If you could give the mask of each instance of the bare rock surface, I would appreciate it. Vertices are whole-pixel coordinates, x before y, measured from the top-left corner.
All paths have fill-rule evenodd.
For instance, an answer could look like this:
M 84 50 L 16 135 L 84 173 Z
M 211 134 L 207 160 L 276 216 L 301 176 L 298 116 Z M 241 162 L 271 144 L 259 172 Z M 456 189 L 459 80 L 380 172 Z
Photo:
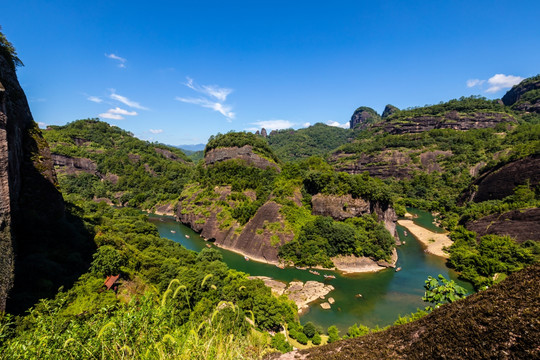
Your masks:
M 273 168 L 280 172 L 280 167 L 275 163 L 255 153 L 251 145 L 246 145 L 242 147 L 224 147 L 213 149 L 207 152 L 204 159 L 206 165 L 211 165 L 215 163 L 233 159 L 243 160 L 249 165 L 262 169 Z
M 308 281 L 304 283 L 300 281 L 293 281 L 287 284 L 283 282 L 275 280 L 271 278 L 263 276 L 254 276 L 249 279 L 259 279 L 263 281 L 265 285 L 271 288 L 273 293 L 277 295 L 286 294 L 289 298 L 295 302 L 300 312 L 304 311 L 308 308 L 308 304 L 319 299 L 321 297 L 325 296 L 335 288 L 331 285 L 329 285 L 315 281 Z

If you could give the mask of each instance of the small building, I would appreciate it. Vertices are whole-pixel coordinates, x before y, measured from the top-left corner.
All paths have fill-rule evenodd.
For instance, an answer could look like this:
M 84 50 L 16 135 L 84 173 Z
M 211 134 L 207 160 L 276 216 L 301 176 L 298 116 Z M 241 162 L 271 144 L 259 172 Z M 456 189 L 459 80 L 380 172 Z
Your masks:
M 104 283 L 104 285 L 106 288 L 106 290 L 110 290 L 114 286 L 117 284 L 120 277 L 120 275 L 111 275 L 107 277 Z M 114 289 L 116 292 L 116 287 Z

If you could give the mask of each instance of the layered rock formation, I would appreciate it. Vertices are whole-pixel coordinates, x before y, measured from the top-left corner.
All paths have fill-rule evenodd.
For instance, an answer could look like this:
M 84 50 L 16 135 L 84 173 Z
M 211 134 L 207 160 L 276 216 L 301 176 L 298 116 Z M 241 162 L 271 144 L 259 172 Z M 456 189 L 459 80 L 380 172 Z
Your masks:
M 471 201 L 480 202 L 490 200 L 502 199 L 514 193 L 514 189 L 519 185 L 524 185 L 528 183 L 531 188 L 536 187 L 540 181 L 540 154 L 536 154 L 528 157 L 500 165 L 486 172 L 476 179 L 468 191 L 461 196 L 461 201 Z
M 380 221 L 384 222 L 386 228 L 395 238 L 399 243 L 396 227 L 397 216 L 393 208 L 384 203 L 367 201 L 361 198 L 355 199 L 350 194 L 341 196 L 317 194 L 312 197 L 312 214 L 317 215 L 328 216 L 340 221 L 353 217 L 358 217 L 367 214 L 375 213 Z
M 351 174 L 361 174 L 366 171 L 372 176 L 384 179 L 393 177 L 399 179 L 410 178 L 414 171 L 421 170 L 429 173 L 443 170 L 440 161 L 447 157 L 452 156 L 452 152 L 436 150 L 423 152 L 415 150 L 402 151 L 398 150 L 385 150 L 377 154 L 352 154 L 341 151 L 337 151 L 330 156 L 329 161 L 337 171 L 342 171 Z M 418 158 L 417 162 L 413 161 L 414 155 Z
M 511 237 L 520 243 L 529 240 L 540 241 L 540 209 L 536 208 L 531 209 L 515 210 L 500 214 L 493 214 L 474 221 L 469 222 L 465 225 L 468 230 L 475 231 L 479 237 L 490 234 L 502 236 L 506 235 Z
M 392 121 L 392 117 L 388 118 L 389 121 L 385 121 L 374 125 L 374 127 L 382 130 L 387 133 L 395 135 L 400 134 L 418 133 L 435 129 L 444 129 L 465 130 L 483 128 L 494 128 L 497 124 L 509 122 L 512 123 L 517 123 L 516 119 L 507 113 L 491 112 L 460 113 L 456 111 L 450 111 L 442 115 L 424 115 L 401 119 L 398 121 Z
M 14 281 L 17 253 L 18 249 L 24 249 L 26 239 L 24 226 L 28 226 L 26 222 L 32 221 L 31 226 L 37 228 L 40 224 L 36 221 L 45 222 L 52 219 L 57 219 L 63 216 L 64 207 L 61 195 L 56 188 L 57 184 L 50 152 L 45 141 L 32 117 L 25 95 L 19 84 L 12 61 L 0 52 L 0 311 L 4 310 L 9 292 L 13 285 Z
M 371 108 L 367 107 L 358 107 L 353 114 L 350 121 L 350 128 L 353 129 L 357 128 L 360 129 L 365 129 L 371 124 L 375 123 L 381 120 L 381 118 L 376 111 Z
M 90 159 L 86 158 L 79 158 L 56 154 L 52 154 L 52 158 L 55 167 L 57 167 L 59 173 L 65 173 L 71 175 L 78 174 L 82 172 L 91 174 L 98 175 L 97 168 L 97 164 Z
M 205 161 L 206 165 L 211 165 L 215 163 L 233 159 L 241 160 L 246 162 L 246 164 L 262 169 L 273 168 L 280 171 L 280 167 L 275 163 L 255 153 L 251 145 L 246 145 L 241 147 L 221 147 L 208 151 L 205 156 Z

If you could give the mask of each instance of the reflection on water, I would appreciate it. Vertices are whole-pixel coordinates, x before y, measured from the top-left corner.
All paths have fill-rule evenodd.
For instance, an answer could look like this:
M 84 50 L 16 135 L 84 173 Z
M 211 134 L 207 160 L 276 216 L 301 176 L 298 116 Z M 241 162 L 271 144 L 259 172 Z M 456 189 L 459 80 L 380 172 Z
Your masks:
M 386 269 L 378 272 L 344 276 L 336 272 L 319 270 L 320 276 L 314 275 L 305 270 L 293 268 L 280 269 L 275 266 L 246 260 L 241 255 L 212 246 L 221 252 L 225 261 L 229 267 L 256 276 L 262 275 L 289 282 L 295 280 L 305 281 L 313 280 L 332 284 L 336 289 L 327 295 L 336 301 L 330 310 L 323 310 L 318 304 L 323 301 L 313 303 L 309 311 L 301 317 L 302 322 L 311 321 L 325 329 L 331 325 L 337 325 L 343 335 L 347 328 L 355 323 L 362 324 L 372 327 L 378 325 L 382 327 L 393 323 L 399 315 L 404 315 L 415 312 L 417 308 L 424 308 L 426 304 L 422 301 L 424 280 L 429 276 L 443 275 L 454 280 L 472 292 L 472 286 L 457 279 L 457 274 L 445 266 L 445 259 L 425 253 L 421 245 L 410 233 L 405 237 L 404 233 L 405 229 L 398 225 L 398 234 L 405 244 L 397 248 L 399 259 L 397 265 L 403 269 L 397 273 L 392 269 Z M 191 229 L 177 222 L 171 217 L 150 216 L 150 220 L 157 226 L 161 236 L 180 243 L 188 249 L 199 251 L 209 244 Z M 412 209 L 407 210 L 419 213 L 418 224 L 424 226 L 426 222 L 434 227 L 430 214 Z M 337 279 L 325 280 L 323 274 L 334 274 Z M 363 297 L 355 297 L 359 293 Z

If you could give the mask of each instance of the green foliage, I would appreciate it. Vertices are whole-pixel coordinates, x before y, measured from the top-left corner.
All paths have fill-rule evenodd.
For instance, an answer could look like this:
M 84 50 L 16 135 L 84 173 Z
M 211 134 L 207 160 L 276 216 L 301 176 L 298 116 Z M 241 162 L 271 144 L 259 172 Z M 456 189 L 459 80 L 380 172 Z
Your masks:
M 370 333 L 370 328 L 364 325 L 360 325 L 354 324 L 354 325 L 348 328 L 347 336 L 350 338 L 358 337 L 366 335 Z
M 279 130 L 271 133 L 267 140 L 269 144 L 279 158 L 285 161 L 294 161 L 311 157 L 312 156 L 324 156 L 329 152 L 335 149 L 349 141 L 353 134 L 352 130 L 329 126 L 321 123 L 318 123 L 307 128 L 295 130 L 291 129 Z
M 451 237 L 454 242 L 450 248 L 450 258 L 448 262 L 449 266 L 454 268 L 460 272 L 460 277 L 473 283 L 476 288 L 493 285 L 494 277 L 497 273 L 508 274 L 520 270 L 524 267 L 539 260 L 540 258 L 536 245 L 531 246 L 531 242 L 527 242 L 520 245 L 507 236 L 485 235 L 477 242 L 475 233 L 467 230 L 459 225 L 451 234 Z
M 298 332 L 297 335 L 296 339 L 300 344 L 307 345 L 308 341 L 309 341 L 307 336 L 302 332 Z
M 5 36 L 1 30 L 1 25 L 0 28 L 0 55 L 4 57 L 12 67 L 14 69 L 19 66 L 25 66 L 19 58 L 18 59 L 17 53 L 15 48 L 12 44 Z
M 399 318 L 392 324 L 395 325 L 400 325 L 415 321 L 429 314 L 426 310 L 418 309 L 416 313 L 412 313 L 403 317 L 399 316 Z
M 105 245 L 100 247 L 96 253 L 93 256 L 94 259 L 91 266 L 91 270 L 92 272 L 102 276 L 112 275 L 116 275 L 120 273 L 121 267 L 125 265 L 127 261 L 122 254 L 117 251 L 113 246 Z
M 337 341 L 340 340 L 339 333 L 339 331 L 336 326 L 332 325 L 327 329 L 328 337 L 329 335 L 328 342 L 328 343 L 332 343 Z
M 252 146 L 254 152 L 275 163 L 279 163 L 279 159 L 274 153 L 264 138 L 249 132 L 232 132 L 232 131 L 225 134 L 218 134 L 210 137 L 204 151 L 205 156 L 210 151 L 217 148 L 226 147 L 242 147 L 246 145 Z
M 276 335 L 272 337 L 271 344 L 272 347 L 283 353 L 289 352 L 293 350 L 293 347 L 288 343 L 284 334 L 282 333 L 277 333 Z
M 73 122 L 63 126 L 51 126 L 43 135 L 50 145 L 53 154 L 90 159 L 97 165 L 97 171 L 93 174 L 83 172 L 76 175 L 59 175 L 60 186 L 65 194 L 78 194 L 87 199 L 96 198 L 107 198 L 116 204 L 125 205 L 146 209 L 150 209 L 158 204 L 174 202 L 181 191 L 191 178 L 193 165 L 181 150 L 176 148 L 140 140 L 128 132 L 95 119 L 87 119 Z
M 435 305 L 435 308 L 447 303 L 451 303 L 465 297 L 467 294 L 467 290 L 457 284 L 452 280 L 448 280 L 439 274 L 437 279 L 429 276 L 425 282 L 424 288 L 426 290 L 422 300 Z M 430 305 L 425 309 L 430 310 L 434 309 Z
M 303 327 L 303 332 L 308 338 L 309 339 L 313 338 L 313 337 L 317 332 L 317 330 L 315 326 L 312 322 L 307 322 Z
M 311 340 L 313 345 L 320 345 L 322 341 L 322 339 L 319 333 L 317 332 L 316 332 Z

